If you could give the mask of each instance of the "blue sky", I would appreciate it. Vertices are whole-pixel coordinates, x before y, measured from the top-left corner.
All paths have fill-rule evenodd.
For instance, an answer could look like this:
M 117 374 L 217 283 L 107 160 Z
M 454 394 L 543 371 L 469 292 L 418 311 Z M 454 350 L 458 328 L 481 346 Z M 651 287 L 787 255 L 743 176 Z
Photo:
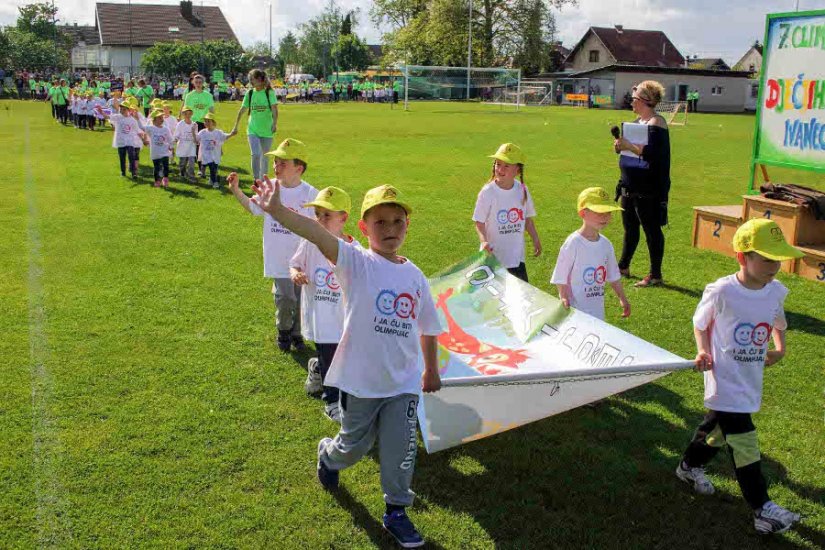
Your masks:
M 556 12 L 559 36 L 567 47 L 572 47 L 590 26 L 612 26 L 618 23 L 629 29 L 654 29 L 664 31 L 684 55 L 698 55 L 702 57 L 721 57 L 731 63 L 736 62 L 756 38 L 762 39 L 765 14 L 793 10 L 796 0 L 579 0 L 578 6 L 565 8 Z M 269 38 L 269 0 L 204 0 L 204 5 L 220 5 L 243 45 Z M 288 31 L 320 12 L 327 0 L 272 0 L 273 22 L 272 26 L 274 43 Z M 89 0 L 55 0 L 62 21 L 93 24 L 93 2 Z M 344 9 L 359 9 L 361 13 L 358 33 L 367 38 L 370 43 L 379 43 L 382 30 L 372 27 L 368 15 L 371 0 L 337 0 Z M 26 4 L 26 0 L 5 0 L 0 6 L 0 25 L 14 24 L 18 6 Z M 825 8 L 824 0 L 799 0 L 799 9 Z M 147 3 L 178 4 L 173 0 L 143 0 Z M 109 0 L 124 3 L 124 0 Z

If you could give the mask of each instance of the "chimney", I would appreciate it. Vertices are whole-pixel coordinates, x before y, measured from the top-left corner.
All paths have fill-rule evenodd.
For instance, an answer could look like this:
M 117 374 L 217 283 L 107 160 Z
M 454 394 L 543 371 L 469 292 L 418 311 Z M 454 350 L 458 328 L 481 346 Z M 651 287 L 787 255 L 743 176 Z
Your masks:
M 622 34 L 623 32 L 623 25 L 615 25 L 615 28 L 618 34 Z
M 182 15 L 185 20 L 191 20 L 193 16 L 193 11 L 192 4 L 191 0 L 184 0 L 180 2 L 180 10 Z

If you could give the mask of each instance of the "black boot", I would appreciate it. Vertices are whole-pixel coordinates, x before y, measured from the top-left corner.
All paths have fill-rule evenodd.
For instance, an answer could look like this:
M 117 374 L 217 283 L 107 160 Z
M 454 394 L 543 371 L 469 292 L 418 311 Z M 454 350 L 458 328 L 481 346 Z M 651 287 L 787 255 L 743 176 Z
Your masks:
M 290 350 L 291 338 L 290 331 L 284 331 L 278 330 L 277 344 L 279 349 L 284 352 L 288 352 Z

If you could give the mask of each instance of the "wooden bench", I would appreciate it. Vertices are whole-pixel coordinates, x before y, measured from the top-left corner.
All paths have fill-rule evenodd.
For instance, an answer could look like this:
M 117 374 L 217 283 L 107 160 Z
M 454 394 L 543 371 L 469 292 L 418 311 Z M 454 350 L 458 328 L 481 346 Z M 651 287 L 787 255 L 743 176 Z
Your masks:
M 737 229 L 743 221 L 742 214 L 743 208 L 739 205 L 724 205 L 722 206 L 700 206 L 694 207 L 694 214 L 692 238 L 692 245 L 697 248 L 713 250 L 732 257 L 735 256 L 732 246 L 732 239 Z

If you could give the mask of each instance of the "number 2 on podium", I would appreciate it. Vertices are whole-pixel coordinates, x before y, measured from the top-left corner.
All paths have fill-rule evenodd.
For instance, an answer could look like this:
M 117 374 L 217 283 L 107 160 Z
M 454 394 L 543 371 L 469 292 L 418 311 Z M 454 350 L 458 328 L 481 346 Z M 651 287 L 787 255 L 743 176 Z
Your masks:
M 714 229 L 712 235 L 713 237 L 718 238 L 720 237 L 719 233 L 722 227 L 722 224 L 720 220 L 715 220 L 714 223 Z
M 820 271 L 819 275 L 817 276 L 817 280 L 821 281 L 825 281 L 825 262 L 820 262 L 817 267 L 821 270 Z

